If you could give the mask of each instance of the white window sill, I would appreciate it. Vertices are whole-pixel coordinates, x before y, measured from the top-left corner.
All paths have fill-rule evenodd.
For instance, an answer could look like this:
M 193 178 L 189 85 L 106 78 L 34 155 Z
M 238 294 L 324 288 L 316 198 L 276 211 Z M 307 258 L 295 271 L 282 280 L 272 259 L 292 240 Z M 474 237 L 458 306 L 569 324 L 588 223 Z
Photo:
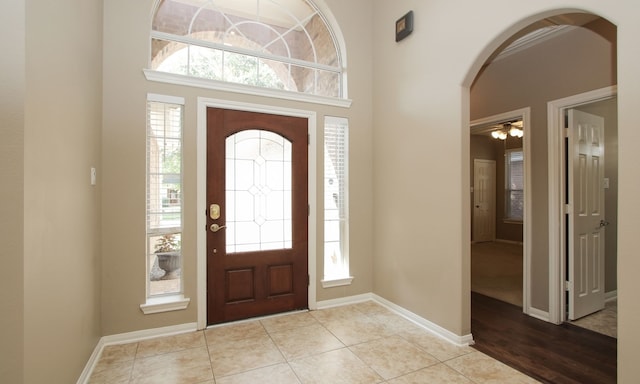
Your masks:
M 170 296 L 165 296 L 154 298 L 148 298 L 146 303 L 140 305 L 141 310 L 145 315 L 150 314 L 173 311 L 182 310 L 186 309 L 190 302 L 190 298 L 186 298 L 182 295 L 174 295 Z
M 348 276 L 350 277 L 340 278 L 331 278 L 322 280 L 321 283 L 323 288 L 329 288 L 334 287 L 351 285 L 352 282 L 354 278 L 353 276 Z

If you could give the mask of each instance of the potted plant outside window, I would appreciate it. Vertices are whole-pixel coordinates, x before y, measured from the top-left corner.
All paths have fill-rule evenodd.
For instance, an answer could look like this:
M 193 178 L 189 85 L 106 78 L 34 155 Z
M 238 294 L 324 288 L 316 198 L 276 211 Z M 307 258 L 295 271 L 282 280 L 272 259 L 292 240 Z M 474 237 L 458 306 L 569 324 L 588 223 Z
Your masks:
M 155 247 L 155 253 L 157 256 L 158 264 L 159 268 L 165 271 L 165 275 L 160 278 L 163 280 L 174 279 L 179 277 L 180 271 L 180 241 L 177 240 L 175 234 L 166 234 L 159 239 Z

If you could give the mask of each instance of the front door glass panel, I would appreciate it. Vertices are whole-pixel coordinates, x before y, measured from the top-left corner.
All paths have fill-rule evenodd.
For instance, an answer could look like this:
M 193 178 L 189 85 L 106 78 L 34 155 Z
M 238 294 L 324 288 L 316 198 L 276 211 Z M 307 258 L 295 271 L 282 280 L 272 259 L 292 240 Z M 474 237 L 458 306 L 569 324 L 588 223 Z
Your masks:
M 231 253 L 292 248 L 292 143 L 282 136 L 266 130 L 245 130 L 229 136 L 226 140 L 225 166 L 226 180 L 225 194 L 226 198 L 226 252 Z

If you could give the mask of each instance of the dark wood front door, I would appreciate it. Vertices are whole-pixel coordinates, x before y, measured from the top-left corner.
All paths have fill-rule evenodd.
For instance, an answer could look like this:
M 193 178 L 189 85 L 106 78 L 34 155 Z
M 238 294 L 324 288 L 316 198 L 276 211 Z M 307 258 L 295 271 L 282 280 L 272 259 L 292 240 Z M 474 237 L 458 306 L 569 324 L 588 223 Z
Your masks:
M 207 324 L 214 324 L 308 307 L 308 152 L 307 119 L 242 111 L 208 108 L 207 119 Z

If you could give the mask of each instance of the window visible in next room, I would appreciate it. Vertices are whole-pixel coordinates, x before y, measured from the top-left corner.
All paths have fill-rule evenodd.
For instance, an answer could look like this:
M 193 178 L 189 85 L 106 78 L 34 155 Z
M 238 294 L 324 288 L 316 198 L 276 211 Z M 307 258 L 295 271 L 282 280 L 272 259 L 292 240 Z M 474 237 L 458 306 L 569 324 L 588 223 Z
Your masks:
M 523 221 L 524 201 L 524 195 L 523 191 L 524 185 L 524 161 L 522 148 L 507 150 L 505 154 L 505 199 L 506 203 L 505 220 Z

